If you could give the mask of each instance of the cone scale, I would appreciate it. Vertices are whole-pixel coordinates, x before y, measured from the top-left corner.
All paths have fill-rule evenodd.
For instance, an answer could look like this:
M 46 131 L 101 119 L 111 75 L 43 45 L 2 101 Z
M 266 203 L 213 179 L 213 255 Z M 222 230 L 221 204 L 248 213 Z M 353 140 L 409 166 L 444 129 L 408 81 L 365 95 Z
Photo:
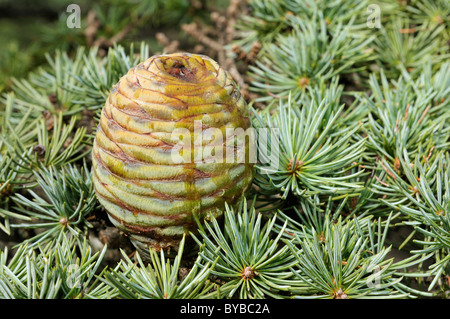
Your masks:
M 202 221 L 212 216 L 220 218 L 226 203 L 234 205 L 249 188 L 253 177 L 253 164 L 248 156 L 242 155 L 249 152 L 249 143 L 238 143 L 235 136 L 226 133 L 238 129 L 247 130 L 251 126 L 247 106 L 231 76 L 213 60 L 206 56 L 183 53 L 154 56 L 129 70 L 113 88 L 103 108 L 93 147 L 93 179 L 97 196 L 113 224 L 128 235 L 139 250 L 177 248 L 182 237 L 197 229 L 193 213 Z

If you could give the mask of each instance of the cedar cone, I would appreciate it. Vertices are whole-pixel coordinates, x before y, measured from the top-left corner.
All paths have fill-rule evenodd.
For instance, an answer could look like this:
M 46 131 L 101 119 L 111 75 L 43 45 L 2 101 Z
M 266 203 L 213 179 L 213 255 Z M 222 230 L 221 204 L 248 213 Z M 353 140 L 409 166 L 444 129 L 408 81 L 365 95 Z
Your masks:
M 149 247 L 158 250 L 172 247 L 176 250 L 182 237 L 198 230 L 193 214 L 203 221 L 211 216 L 221 217 L 226 202 L 234 206 L 250 186 L 253 176 L 253 164 L 248 156 L 238 157 L 249 152 L 251 142 L 236 143 L 235 136 L 229 137 L 227 129 L 240 129 L 245 133 L 251 126 L 247 106 L 231 76 L 213 60 L 206 56 L 183 53 L 154 56 L 134 67 L 114 86 L 103 108 L 93 147 L 93 179 L 97 196 L 115 226 L 130 236 L 134 245 L 144 253 Z M 219 133 L 223 134 L 221 140 L 215 136 Z M 229 153 L 235 159 L 230 162 Z M 208 136 L 211 140 L 214 134 L 213 142 L 209 143 Z M 201 145 L 197 140 L 202 136 Z

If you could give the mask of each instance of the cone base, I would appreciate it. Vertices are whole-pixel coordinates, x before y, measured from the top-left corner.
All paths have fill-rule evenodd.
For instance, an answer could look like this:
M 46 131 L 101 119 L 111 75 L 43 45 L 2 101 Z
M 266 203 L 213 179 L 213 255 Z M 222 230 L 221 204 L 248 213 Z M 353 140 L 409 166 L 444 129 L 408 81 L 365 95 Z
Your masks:
M 182 239 L 178 240 L 174 240 L 165 246 L 161 246 L 161 242 L 156 240 L 144 242 L 138 240 L 134 238 L 130 237 L 130 241 L 136 249 L 143 261 L 151 261 L 150 251 L 160 252 L 162 248 L 164 252 L 164 256 L 169 258 L 173 258 L 177 255 L 180 245 Z M 187 256 L 191 255 L 195 257 L 198 252 L 198 247 L 194 241 L 189 237 L 185 238 L 184 251 L 183 255 Z

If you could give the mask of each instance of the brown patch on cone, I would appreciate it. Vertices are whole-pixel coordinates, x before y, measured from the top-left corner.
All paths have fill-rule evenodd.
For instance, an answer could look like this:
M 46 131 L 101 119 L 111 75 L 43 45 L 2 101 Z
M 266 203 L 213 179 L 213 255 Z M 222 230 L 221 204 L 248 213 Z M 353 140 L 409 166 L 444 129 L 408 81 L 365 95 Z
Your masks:
M 196 78 L 197 69 L 193 68 L 187 68 L 182 62 L 178 61 L 176 61 L 172 66 L 166 69 L 168 73 L 172 76 L 176 77 L 178 79 L 189 82 L 193 82 L 197 79 Z

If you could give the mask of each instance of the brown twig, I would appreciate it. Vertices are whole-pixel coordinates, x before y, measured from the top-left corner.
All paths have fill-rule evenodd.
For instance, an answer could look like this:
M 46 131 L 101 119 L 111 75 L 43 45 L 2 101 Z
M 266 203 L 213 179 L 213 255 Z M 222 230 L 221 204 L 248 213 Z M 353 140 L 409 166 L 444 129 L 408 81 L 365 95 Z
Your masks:
M 100 22 L 98 21 L 96 13 L 94 10 L 90 10 L 87 15 L 86 22 L 87 26 L 84 31 L 84 33 L 88 46 L 91 46 L 94 42 L 100 26 Z
M 163 52 L 167 54 L 174 53 L 178 51 L 179 49 L 179 41 L 177 40 L 170 40 L 164 33 L 160 32 L 159 31 L 156 35 L 156 38 L 159 44 L 161 44 L 163 47 Z
M 101 56 L 106 54 L 106 49 L 123 40 L 129 33 L 133 29 L 134 25 L 133 22 L 127 25 L 115 35 L 108 39 L 104 37 L 98 37 L 98 32 L 101 26 L 100 22 L 95 11 L 90 9 L 87 16 L 87 26 L 84 31 L 86 42 L 88 46 L 96 46 L 100 48 L 99 53 Z
M 230 0 L 230 3 L 225 12 L 213 11 L 210 17 L 214 23 L 214 27 L 208 26 L 197 22 L 181 25 L 182 30 L 189 36 L 196 40 L 199 44 L 194 49 L 195 53 L 200 53 L 208 55 L 212 58 L 215 58 L 222 67 L 227 70 L 240 87 L 244 99 L 248 100 L 252 98 L 248 90 L 248 84 L 249 80 L 243 75 L 247 73 L 248 66 L 255 63 L 256 58 L 261 48 L 261 44 L 257 42 L 254 43 L 250 52 L 241 53 L 242 49 L 232 43 L 236 35 L 236 32 L 234 27 L 241 14 L 245 13 L 247 3 L 243 0 Z M 237 62 L 240 62 L 238 66 Z

